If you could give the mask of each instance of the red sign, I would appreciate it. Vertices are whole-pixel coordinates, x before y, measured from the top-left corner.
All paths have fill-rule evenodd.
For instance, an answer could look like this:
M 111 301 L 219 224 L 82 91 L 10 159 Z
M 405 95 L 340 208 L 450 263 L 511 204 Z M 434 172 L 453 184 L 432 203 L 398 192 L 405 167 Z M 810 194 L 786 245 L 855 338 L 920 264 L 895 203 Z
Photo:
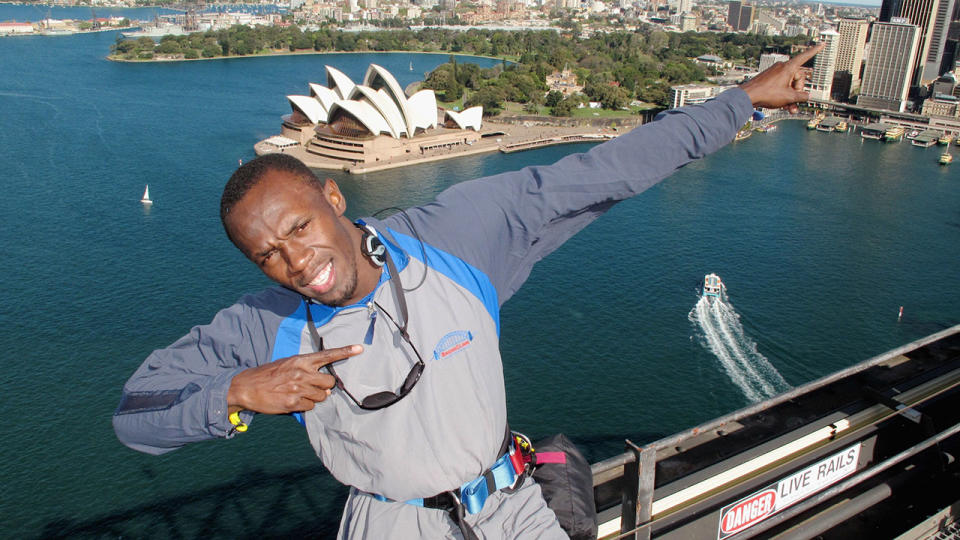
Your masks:
M 731 535 L 743 530 L 764 519 L 774 512 L 776 503 L 777 493 L 776 489 L 767 489 L 737 503 L 722 514 L 720 522 L 720 531 L 722 536 Z

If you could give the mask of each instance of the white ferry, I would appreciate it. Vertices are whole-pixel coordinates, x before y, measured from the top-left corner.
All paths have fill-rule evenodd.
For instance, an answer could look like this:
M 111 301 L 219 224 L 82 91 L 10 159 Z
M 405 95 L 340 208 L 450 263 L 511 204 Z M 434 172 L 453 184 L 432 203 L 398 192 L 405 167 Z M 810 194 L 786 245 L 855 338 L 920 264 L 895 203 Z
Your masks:
M 706 275 L 705 274 L 702 292 L 702 296 L 708 298 L 721 298 L 725 291 L 725 287 L 718 275 L 711 273 Z

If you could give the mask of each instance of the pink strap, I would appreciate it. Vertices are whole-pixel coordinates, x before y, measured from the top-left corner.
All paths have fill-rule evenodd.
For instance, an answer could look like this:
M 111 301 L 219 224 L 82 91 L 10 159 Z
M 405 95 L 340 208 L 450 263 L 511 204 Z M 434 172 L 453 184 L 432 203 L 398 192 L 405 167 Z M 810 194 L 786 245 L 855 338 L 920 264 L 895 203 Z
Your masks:
M 558 464 L 566 464 L 566 454 L 563 452 L 535 452 L 537 465 L 549 463 Z

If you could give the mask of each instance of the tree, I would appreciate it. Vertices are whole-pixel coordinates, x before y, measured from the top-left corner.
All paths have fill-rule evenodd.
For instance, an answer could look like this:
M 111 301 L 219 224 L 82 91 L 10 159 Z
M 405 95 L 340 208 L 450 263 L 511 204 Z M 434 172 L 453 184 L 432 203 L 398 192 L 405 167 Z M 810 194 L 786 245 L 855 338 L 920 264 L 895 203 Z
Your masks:
M 180 43 L 173 39 L 162 41 L 158 47 L 157 46 L 156 52 L 163 54 L 178 54 L 182 52 Z
M 205 58 L 212 58 L 217 56 L 222 53 L 222 47 L 218 43 L 214 42 L 215 43 L 206 43 L 203 47 L 201 51 L 201 55 Z
M 563 94 L 559 91 L 553 90 L 548 93 L 545 100 L 545 105 L 552 108 L 556 106 L 560 102 L 563 100 Z
M 503 107 L 504 97 L 500 88 L 492 86 L 487 86 L 479 90 L 469 97 L 464 103 L 464 107 L 467 108 L 478 105 L 483 106 L 483 114 L 486 116 L 493 116 L 499 113 Z
M 573 111 L 576 107 L 577 103 L 575 103 L 573 99 L 568 98 L 561 101 L 555 105 L 552 109 L 552 113 L 554 116 L 565 117 L 571 116 Z
M 137 47 L 138 43 L 133 40 L 125 40 L 118 42 L 115 46 L 117 52 L 123 54 L 133 52 Z

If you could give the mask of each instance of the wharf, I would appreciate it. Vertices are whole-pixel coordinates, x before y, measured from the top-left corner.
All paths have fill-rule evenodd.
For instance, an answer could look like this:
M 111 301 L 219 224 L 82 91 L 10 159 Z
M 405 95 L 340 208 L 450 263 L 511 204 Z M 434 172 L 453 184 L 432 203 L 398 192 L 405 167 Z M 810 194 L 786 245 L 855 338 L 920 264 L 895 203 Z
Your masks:
M 826 132 L 835 131 L 837 125 L 841 123 L 843 120 L 836 116 L 830 116 L 820 121 L 816 126 L 816 130 Z
M 882 123 L 871 123 L 863 126 L 861 129 L 861 137 L 867 139 L 882 140 L 885 134 L 891 127 L 890 125 Z
M 943 134 L 943 132 L 936 130 L 925 130 L 911 140 L 914 146 L 925 147 L 929 147 L 935 145 L 939 139 Z

